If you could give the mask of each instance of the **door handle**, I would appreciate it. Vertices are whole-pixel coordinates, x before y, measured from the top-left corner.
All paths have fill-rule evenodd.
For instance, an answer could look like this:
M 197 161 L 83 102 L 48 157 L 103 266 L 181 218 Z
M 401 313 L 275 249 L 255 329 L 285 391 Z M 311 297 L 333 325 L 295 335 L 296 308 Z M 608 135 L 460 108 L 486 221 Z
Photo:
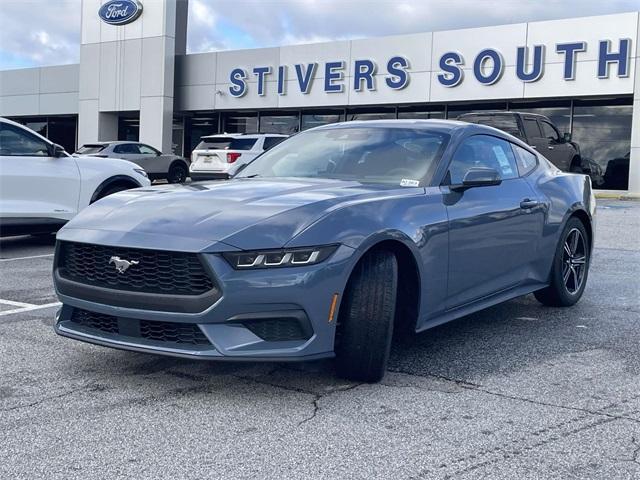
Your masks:
M 523 209 L 530 209 L 535 207 L 539 205 L 540 202 L 536 200 L 532 200 L 528 198 L 526 198 L 520 202 L 520 208 Z
M 550 150 L 553 150 L 555 148 L 552 146 L 548 146 L 549 151 Z

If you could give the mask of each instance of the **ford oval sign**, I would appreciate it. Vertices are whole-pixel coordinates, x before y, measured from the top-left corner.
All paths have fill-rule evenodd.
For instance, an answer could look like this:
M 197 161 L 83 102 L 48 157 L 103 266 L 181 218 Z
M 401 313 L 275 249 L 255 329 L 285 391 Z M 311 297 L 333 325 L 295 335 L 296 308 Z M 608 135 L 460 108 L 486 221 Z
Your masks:
M 106 23 L 113 25 L 124 25 L 133 22 L 141 15 L 143 8 L 142 4 L 137 0 L 110 0 L 101 6 L 98 12 L 99 17 Z

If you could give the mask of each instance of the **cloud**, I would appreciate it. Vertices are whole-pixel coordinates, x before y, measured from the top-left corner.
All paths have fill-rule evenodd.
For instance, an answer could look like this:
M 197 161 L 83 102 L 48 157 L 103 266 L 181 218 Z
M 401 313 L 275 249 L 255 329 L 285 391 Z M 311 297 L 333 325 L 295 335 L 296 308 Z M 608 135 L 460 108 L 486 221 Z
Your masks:
M 544 2 L 528 0 L 189 0 L 188 53 L 271 46 L 432 31 L 611 13 L 640 10 L 640 0 L 548 0 Z M 0 18 L 0 69 L 17 68 L 25 66 L 50 65 L 78 62 L 79 56 L 80 28 L 80 0 L 0 0 L 2 11 Z M 144 3 L 158 0 L 140 0 Z

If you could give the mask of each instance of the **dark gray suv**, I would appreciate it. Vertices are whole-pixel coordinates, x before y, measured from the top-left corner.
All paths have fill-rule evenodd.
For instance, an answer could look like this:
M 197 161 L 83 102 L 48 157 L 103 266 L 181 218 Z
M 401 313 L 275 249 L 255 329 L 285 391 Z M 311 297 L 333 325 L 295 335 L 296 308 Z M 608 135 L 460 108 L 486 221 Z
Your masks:
M 560 134 L 558 129 L 548 117 L 537 114 L 507 111 L 484 111 L 464 114 L 459 116 L 457 120 L 490 126 L 506 132 L 524 141 L 532 147 L 537 150 L 562 171 L 578 173 L 590 173 L 589 165 L 583 164 L 578 145 L 572 141 L 569 133 Z

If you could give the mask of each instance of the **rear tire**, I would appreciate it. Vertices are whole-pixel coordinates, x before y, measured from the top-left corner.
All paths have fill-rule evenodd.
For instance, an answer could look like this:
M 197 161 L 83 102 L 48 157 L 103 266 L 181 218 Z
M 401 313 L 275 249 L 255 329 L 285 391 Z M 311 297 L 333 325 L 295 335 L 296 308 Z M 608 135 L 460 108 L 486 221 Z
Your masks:
M 585 289 L 590 262 L 590 239 L 582 222 L 577 217 L 573 217 L 568 220 L 563 231 L 555 253 L 550 276 L 550 285 L 544 289 L 534 292 L 536 299 L 546 306 L 564 307 L 573 305 L 579 301 Z
M 368 253 L 358 264 L 348 283 L 339 315 L 336 342 L 337 371 L 338 375 L 347 379 L 372 383 L 380 381 L 384 376 L 389 358 L 396 306 L 398 266 L 395 256 L 391 253 L 381 250 Z
M 183 165 L 178 164 L 170 167 L 167 176 L 167 180 L 169 184 L 183 183 L 185 182 L 188 174 L 187 168 Z

